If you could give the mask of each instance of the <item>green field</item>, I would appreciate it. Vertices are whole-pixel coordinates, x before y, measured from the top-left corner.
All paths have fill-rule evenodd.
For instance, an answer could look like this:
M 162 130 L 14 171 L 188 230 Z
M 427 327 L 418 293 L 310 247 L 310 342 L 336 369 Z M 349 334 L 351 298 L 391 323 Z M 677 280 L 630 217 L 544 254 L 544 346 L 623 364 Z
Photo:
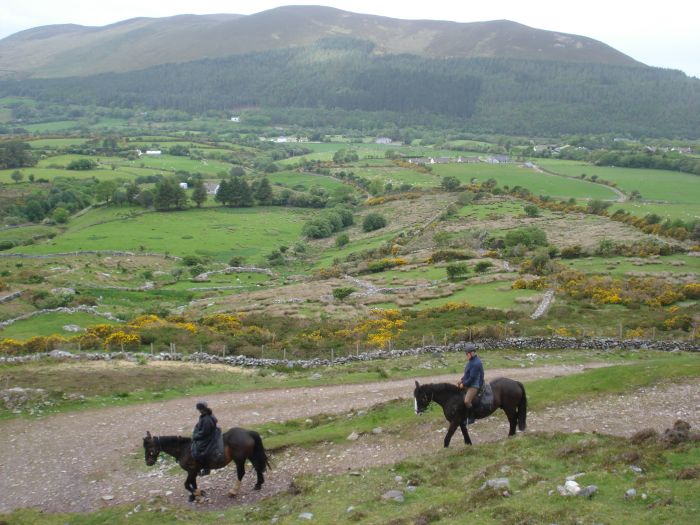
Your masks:
M 455 176 L 463 183 L 469 183 L 473 178 L 482 183 L 491 178 L 495 179 L 501 187 L 506 185 L 510 187 L 520 186 L 529 190 L 536 195 L 547 195 L 551 197 L 565 198 L 614 200 L 618 197 L 612 190 L 601 185 L 579 180 L 537 172 L 531 169 L 519 167 L 513 164 L 492 164 L 480 163 L 478 164 L 442 164 L 433 166 L 433 172 L 443 176 Z
M 527 297 L 542 293 L 531 290 L 515 290 L 510 288 L 510 281 L 497 281 L 484 284 L 473 284 L 465 283 L 466 287 L 462 290 L 458 291 L 447 297 L 421 300 L 419 305 L 413 307 L 413 309 L 433 308 L 441 306 L 447 303 L 467 303 L 475 306 L 504 309 L 514 309 L 516 305 L 516 299 L 520 297 Z M 399 308 L 398 304 L 391 302 L 372 305 L 381 308 Z M 524 307 L 534 311 L 537 304 L 532 304 Z
M 273 185 L 278 184 L 290 188 L 295 188 L 299 187 L 303 191 L 307 191 L 314 187 L 322 188 L 331 192 L 335 189 L 348 186 L 337 179 L 327 176 L 289 171 L 283 171 L 267 175 L 268 179 Z
M 561 261 L 569 267 L 587 273 L 599 273 L 617 275 L 621 275 L 627 272 L 645 272 L 656 273 L 667 272 L 675 274 L 695 273 L 700 275 L 700 257 L 681 255 L 674 256 L 639 258 L 634 259 L 621 257 L 613 257 L 609 258 L 593 257 Z
M 655 214 L 665 219 L 680 219 L 684 221 L 692 221 L 700 219 L 700 204 L 681 203 L 666 203 L 662 204 L 637 201 L 633 202 L 615 203 L 610 209 L 611 212 L 621 209 L 637 216 L 643 217 L 649 214 Z M 700 184 L 700 179 L 697 183 Z
M 578 176 L 584 173 L 589 177 L 595 175 L 602 179 L 616 183 L 618 187 L 627 193 L 636 190 L 640 192 L 644 200 L 686 204 L 693 206 L 693 209 L 700 208 L 700 176 L 671 171 L 598 166 L 572 161 L 545 160 L 541 162 L 543 168 L 566 175 Z
M 440 186 L 441 178 L 433 174 L 421 173 L 410 169 L 402 168 L 390 163 L 385 166 L 374 166 L 365 167 L 361 164 L 351 170 L 358 176 L 373 180 L 378 179 L 385 183 L 391 183 L 395 189 L 404 184 L 422 188 L 431 188 Z
M 0 330 L 0 339 L 8 338 L 20 340 L 25 340 L 35 336 L 48 336 L 56 334 L 69 338 L 78 334 L 65 330 L 63 327 L 67 325 L 77 325 L 84 329 L 97 324 L 114 324 L 114 322 L 100 316 L 91 315 L 86 313 L 77 313 L 73 314 L 65 313 L 51 313 L 41 315 L 25 320 L 16 322 Z
M 143 167 L 171 171 L 187 171 L 191 173 L 202 173 L 210 176 L 214 175 L 218 176 L 223 172 L 227 176 L 231 166 L 229 164 L 213 160 L 195 160 L 188 157 L 174 156 L 164 154 L 160 156 L 154 157 L 143 155 L 137 160 L 133 161 L 122 161 L 122 166 L 129 167 Z
M 23 128 L 34 133 L 49 133 L 72 130 L 76 128 L 80 125 L 80 122 L 75 120 L 68 120 L 66 121 L 59 121 L 24 125 Z
M 56 149 L 76 145 L 81 145 L 87 142 L 87 138 L 76 137 L 72 138 L 62 138 L 40 139 L 32 140 L 27 143 L 34 149 L 43 148 Z
M 284 244 L 288 245 L 299 240 L 301 236 L 301 229 L 310 212 L 304 210 L 257 207 L 245 209 L 192 209 L 180 212 L 156 212 L 130 216 L 123 210 L 94 210 L 68 225 L 70 229 L 50 242 L 14 249 L 23 253 L 49 253 L 88 250 L 118 250 L 169 253 L 175 255 L 197 254 L 210 256 L 219 261 L 226 261 L 233 255 L 245 256 L 249 261 L 262 262 L 263 255 Z M 98 224 L 106 220 L 111 222 Z

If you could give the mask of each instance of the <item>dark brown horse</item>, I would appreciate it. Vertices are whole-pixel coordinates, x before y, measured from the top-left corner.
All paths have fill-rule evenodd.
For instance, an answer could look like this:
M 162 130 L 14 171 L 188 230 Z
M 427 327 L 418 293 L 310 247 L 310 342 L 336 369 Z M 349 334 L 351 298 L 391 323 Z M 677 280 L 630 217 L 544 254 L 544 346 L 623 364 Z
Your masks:
M 221 469 L 234 460 L 237 470 L 237 481 L 229 492 L 229 497 L 235 497 L 240 489 L 241 481 L 245 473 L 245 464 L 246 458 L 250 460 L 257 473 L 257 479 L 254 489 L 259 491 L 264 481 L 263 473 L 270 467 L 267 455 L 260 436 L 257 432 L 240 428 L 232 428 L 223 434 L 224 450 L 224 455 L 222 460 L 216 463 L 207 465 L 210 469 Z M 188 474 L 184 486 L 190 493 L 189 500 L 194 501 L 195 497 L 204 494 L 197 487 L 196 478 L 202 466 L 191 456 L 191 438 L 176 436 L 152 436 L 149 431 L 143 441 L 143 445 L 145 452 L 145 461 L 148 466 L 154 465 L 160 453 L 163 452 L 174 457 L 178 463 Z
M 465 444 L 472 444 L 465 421 L 468 416 L 480 419 L 490 415 L 499 408 L 503 409 L 507 416 L 510 424 L 509 436 L 516 434 L 516 425 L 522 432 L 526 427 L 527 399 L 524 386 L 520 382 L 507 378 L 499 378 L 489 383 L 493 393 L 493 401 L 491 406 L 480 406 L 474 405 L 474 411 L 468 414 L 464 402 L 464 391 L 452 384 L 446 383 L 429 384 L 421 385 L 416 380 L 414 393 L 416 414 L 420 414 L 424 412 L 432 400 L 442 406 L 445 417 L 450 425 L 444 440 L 444 447 L 448 447 L 451 439 L 457 428 L 461 429 Z

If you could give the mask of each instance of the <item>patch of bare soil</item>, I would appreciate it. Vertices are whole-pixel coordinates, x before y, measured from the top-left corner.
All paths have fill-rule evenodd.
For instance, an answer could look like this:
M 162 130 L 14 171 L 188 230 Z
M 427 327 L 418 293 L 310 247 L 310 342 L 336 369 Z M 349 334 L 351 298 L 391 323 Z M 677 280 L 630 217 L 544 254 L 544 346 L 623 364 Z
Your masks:
M 183 398 L 164 402 L 58 415 L 38 420 L 19 419 L 0 423 L 0 464 L 4 473 L 0 480 L 0 513 L 26 507 L 38 507 L 45 511 L 91 511 L 106 505 L 134 502 L 159 494 L 166 505 L 187 505 L 183 470 L 169 468 L 172 462 L 163 462 L 149 470 L 144 464 L 141 440 L 147 430 L 160 435 L 188 434 L 196 421 L 195 399 Z M 200 486 L 207 491 L 207 499 L 200 507 L 204 509 L 218 508 L 241 502 L 246 503 L 288 489 L 293 477 L 303 473 L 340 473 L 393 462 L 415 455 L 439 453 L 446 427 L 443 419 L 416 418 L 416 432 L 401 435 L 382 432 L 361 435 L 357 440 L 334 444 L 321 444 L 310 449 L 290 448 L 272 455 L 273 467 L 261 492 L 252 491 L 255 475 L 247 473 L 238 499 L 232 501 L 225 495 L 235 480 L 235 468 L 229 467 L 200 480 Z M 651 427 L 662 430 L 681 417 L 696 428 L 700 425 L 700 388 L 695 383 L 646 388 L 629 395 L 597 399 L 594 404 L 574 403 L 568 406 L 528 414 L 528 430 L 533 431 L 581 431 L 631 435 L 641 428 Z M 329 413 L 341 413 L 364 409 L 392 399 L 406 399 L 406 410 L 412 410 L 413 379 L 356 385 L 327 386 L 220 394 L 207 397 L 222 427 L 245 426 Z M 489 370 L 489 378 L 505 375 L 521 381 L 579 373 L 585 366 L 552 365 L 522 369 Z M 508 428 L 505 416 L 500 411 L 496 415 L 470 427 L 473 442 L 478 443 L 506 438 Z M 453 376 L 438 376 L 421 380 L 427 382 L 454 381 Z M 464 446 L 456 435 L 452 447 Z

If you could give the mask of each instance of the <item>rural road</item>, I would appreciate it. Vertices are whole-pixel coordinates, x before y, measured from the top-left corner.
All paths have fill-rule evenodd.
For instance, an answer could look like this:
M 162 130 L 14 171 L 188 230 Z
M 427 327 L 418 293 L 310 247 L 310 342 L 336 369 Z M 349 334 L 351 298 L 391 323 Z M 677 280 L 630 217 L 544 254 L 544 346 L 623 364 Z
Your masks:
M 19 508 L 36 507 L 46 512 L 92 511 L 107 505 L 135 502 L 156 495 L 163 497 L 162 505 L 187 505 L 183 471 L 168 468 L 169 464 L 159 463 L 151 469 L 144 467 L 141 440 L 147 429 L 155 435 L 189 434 L 196 420 L 195 398 L 182 398 L 163 402 L 83 411 L 35 419 L 16 419 L 0 423 L 0 495 L 0 513 Z M 261 492 L 253 492 L 254 474 L 246 474 L 237 502 L 247 503 L 287 489 L 294 476 L 303 473 L 328 474 L 394 462 L 412 455 L 440 452 L 444 433 L 445 421 L 416 417 L 416 431 L 402 436 L 385 432 L 363 435 L 356 441 L 320 444 L 309 449 L 287 449 L 272 455 L 273 470 L 266 475 L 267 481 Z M 407 399 L 406 410 L 412 411 L 413 378 L 364 384 L 312 387 L 218 394 L 206 397 L 222 427 L 259 425 L 268 422 L 364 409 L 394 399 Z M 528 430 L 595 431 L 631 436 L 638 429 L 651 426 L 661 430 L 671 426 L 676 419 L 683 418 L 695 427 L 700 426 L 700 388 L 693 384 L 641 390 L 630 395 L 607 398 L 593 406 L 571 405 L 528 415 Z M 488 370 L 487 380 L 503 375 L 522 381 L 573 374 L 606 364 L 536 366 L 529 368 Z M 206 509 L 221 508 L 233 503 L 225 495 L 235 478 L 235 469 L 229 467 L 201 480 L 200 485 L 207 490 L 209 499 L 200 507 Z M 470 430 L 474 443 L 506 438 L 508 427 L 506 417 L 499 411 L 496 416 L 476 423 Z M 422 377 L 421 382 L 456 381 L 454 376 Z M 452 447 L 463 446 L 460 438 L 454 437 Z

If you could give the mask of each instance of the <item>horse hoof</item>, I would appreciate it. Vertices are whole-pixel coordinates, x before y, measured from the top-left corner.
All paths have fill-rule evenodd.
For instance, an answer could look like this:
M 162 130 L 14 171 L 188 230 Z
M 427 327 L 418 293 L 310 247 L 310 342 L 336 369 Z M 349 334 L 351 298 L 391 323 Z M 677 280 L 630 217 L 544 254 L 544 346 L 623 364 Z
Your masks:
M 256 484 L 254 487 L 254 490 L 261 490 L 261 486 L 260 484 Z
M 190 494 L 188 498 L 189 502 L 194 502 L 196 498 L 195 497 L 193 494 Z
M 238 495 L 237 494 L 233 492 L 229 492 L 228 495 L 229 498 L 234 498 Z

